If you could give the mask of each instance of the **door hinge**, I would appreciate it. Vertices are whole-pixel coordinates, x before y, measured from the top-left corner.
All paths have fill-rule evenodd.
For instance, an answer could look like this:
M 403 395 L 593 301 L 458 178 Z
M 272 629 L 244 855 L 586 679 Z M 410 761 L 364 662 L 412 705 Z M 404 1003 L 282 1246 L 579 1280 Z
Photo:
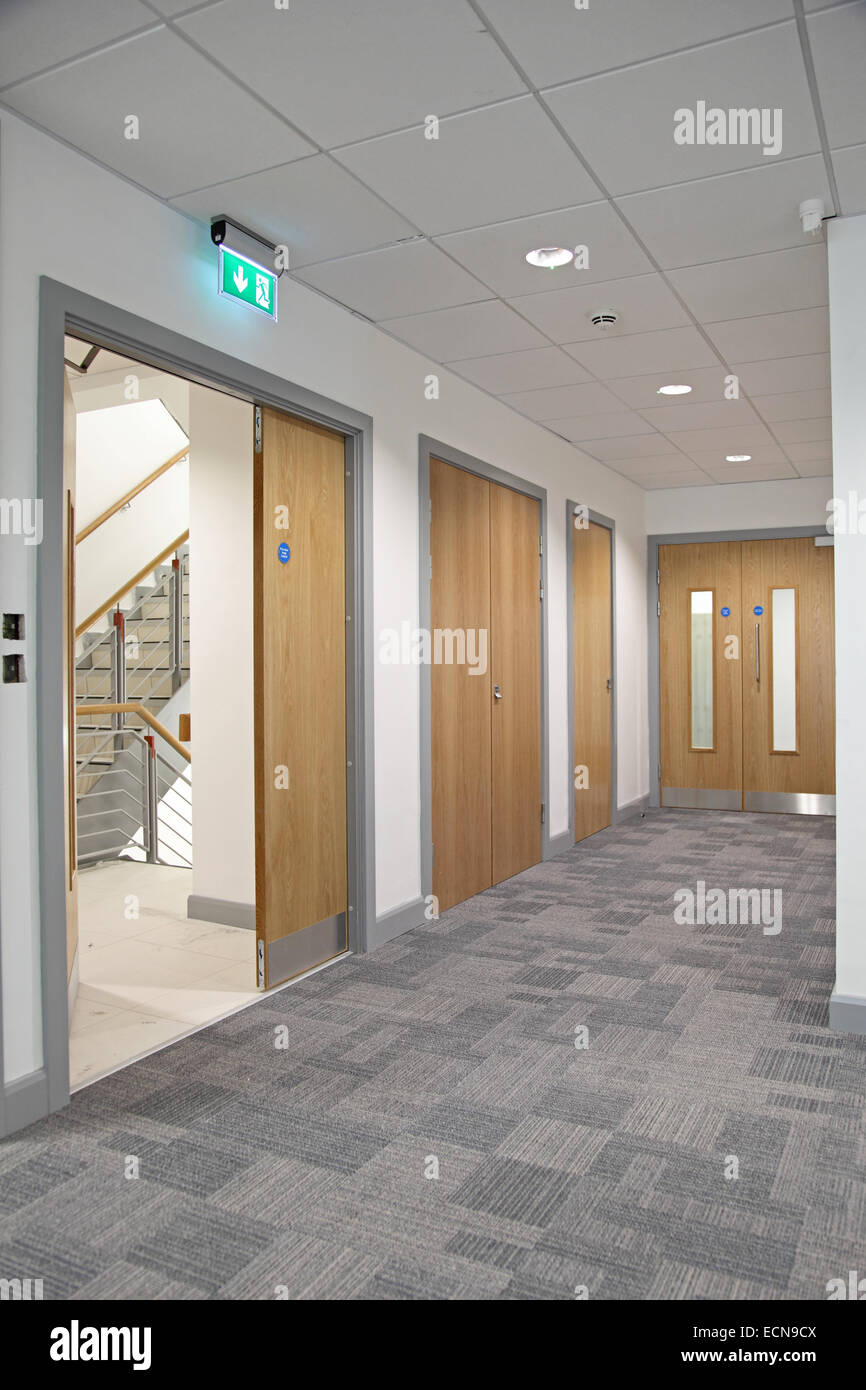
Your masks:
M 657 616 L 660 617 L 660 601 L 658 601 L 657 604 Z
M 260 406 L 255 406 L 255 453 L 261 453 L 262 449 L 262 411 Z
M 260 938 L 257 941 L 257 957 L 258 987 L 263 989 L 265 985 L 265 946 L 264 939 Z
M 539 534 L 539 543 L 538 550 L 539 556 L 543 556 L 543 536 Z
M 657 586 L 660 586 L 660 569 L 657 568 Z
M 544 824 L 545 822 L 545 804 L 541 802 L 541 823 Z
M 544 592 L 543 581 L 539 581 L 539 598 L 542 602 L 544 597 Z
M 662 776 L 662 771 L 660 761 L 657 767 L 657 778 L 660 783 Z
M 432 556 L 428 556 L 428 577 L 432 582 L 433 569 L 432 560 Z

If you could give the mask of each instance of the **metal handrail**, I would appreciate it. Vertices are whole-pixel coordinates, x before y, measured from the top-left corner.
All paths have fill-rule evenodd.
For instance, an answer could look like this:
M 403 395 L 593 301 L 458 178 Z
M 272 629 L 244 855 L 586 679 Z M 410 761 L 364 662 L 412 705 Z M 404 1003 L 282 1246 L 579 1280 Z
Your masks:
M 80 823 L 101 818 L 103 827 L 81 828 L 80 839 L 99 838 L 101 847 L 78 854 L 81 862 L 140 846 L 148 862 L 164 862 L 165 854 L 192 867 L 192 838 L 191 799 L 180 789 L 182 784 L 189 786 L 189 773 L 176 766 L 157 749 L 154 735 L 147 735 L 123 723 L 119 726 L 81 726 L 88 737 L 96 739 L 96 746 L 78 763 L 76 777 L 97 775 L 100 783 L 112 776 L 131 783 L 134 791 L 123 785 L 109 787 L 91 786 L 77 798 L 77 816 Z M 134 702 L 127 702 L 118 709 L 106 704 L 96 707 L 79 705 L 77 713 L 125 716 L 133 711 L 189 763 L 190 755 L 150 713 Z M 138 747 L 141 757 L 141 772 L 134 767 L 107 767 L 95 760 L 109 750 L 118 751 L 118 740 L 124 740 L 125 749 Z M 92 808 L 95 800 L 114 796 L 114 804 L 104 809 Z M 103 843 L 112 832 L 126 836 L 122 844 Z M 119 802 L 126 800 L 135 806 L 136 814 Z

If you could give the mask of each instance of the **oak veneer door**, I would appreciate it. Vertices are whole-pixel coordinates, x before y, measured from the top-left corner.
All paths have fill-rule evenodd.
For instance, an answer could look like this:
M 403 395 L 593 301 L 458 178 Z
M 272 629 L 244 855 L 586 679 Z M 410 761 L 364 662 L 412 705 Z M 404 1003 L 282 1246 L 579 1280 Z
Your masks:
M 590 521 L 587 526 L 574 528 L 572 566 L 573 604 L 574 772 L 574 840 L 578 841 L 610 825 L 611 791 L 611 539 L 610 529 Z
M 76 409 L 67 375 L 64 379 L 63 452 L 63 490 L 64 522 L 63 549 L 63 741 L 66 771 L 66 793 L 64 809 L 65 830 L 67 978 L 70 979 L 78 945 L 78 908 L 76 795 L 75 654 L 75 527 Z
M 541 861 L 541 738 L 540 711 L 541 651 L 540 585 L 540 502 L 504 486 L 490 483 L 490 669 L 492 677 L 492 879 L 495 884 Z
M 744 804 L 745 810 L 835 813 L 834 558 L 832 547 L 816 547 L 811 537 L 742 542 L 742 577 L 744 614 L 743 715 Z
M 741 810 L 742 769 L 741 548 L 739 541 L 659 546 L 660 660 L 660 718 L 661 806 Z
M 262 410 L 262 450 L 254 455 L 254 604 L 256 848 L 256 908 L 259 985 L 267 988 L 337 955 L 347 949 L 347 846 L 345 438 L 323 427 L 267 408 Z
M 490 607 L 490 482 L 470 472 L 430 458 L 430 548 L 432 567 L 430 611 L 433 646 L 431 669 L 431 721 L 433 890 L 442 911 L 492 885 L 491 682 L 489 659 Z M 436 660 L 436 632 L 483 633 L 488 657 L 485 671 L 462 663 Z M 441 656 L 454 650 L 442 640 Z

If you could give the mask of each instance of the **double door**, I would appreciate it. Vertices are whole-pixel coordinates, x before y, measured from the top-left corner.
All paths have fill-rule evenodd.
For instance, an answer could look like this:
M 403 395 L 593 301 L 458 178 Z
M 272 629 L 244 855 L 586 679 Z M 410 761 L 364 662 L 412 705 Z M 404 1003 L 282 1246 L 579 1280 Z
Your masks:
M 831 814 L 835 812 L 834 615 L 832 546 L 816 546 L 813 537 L 660 546 L 659 553 L 660 680 L 660 777 L 662 806 Z
M 430 646 L 433 890 L 441 911 L 537 863 L 541 857 L 541 728 L 540 505 L 537 499 L 440 460 L 430 458 L 431 633 Z

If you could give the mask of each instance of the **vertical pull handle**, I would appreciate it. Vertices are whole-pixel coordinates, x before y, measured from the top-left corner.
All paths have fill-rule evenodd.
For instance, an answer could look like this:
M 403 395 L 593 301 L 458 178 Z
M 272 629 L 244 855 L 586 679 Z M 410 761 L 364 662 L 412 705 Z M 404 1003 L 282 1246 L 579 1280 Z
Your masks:
M 755 623 L 755 675 L 756 683 L 760 686 L 760 623 Z

